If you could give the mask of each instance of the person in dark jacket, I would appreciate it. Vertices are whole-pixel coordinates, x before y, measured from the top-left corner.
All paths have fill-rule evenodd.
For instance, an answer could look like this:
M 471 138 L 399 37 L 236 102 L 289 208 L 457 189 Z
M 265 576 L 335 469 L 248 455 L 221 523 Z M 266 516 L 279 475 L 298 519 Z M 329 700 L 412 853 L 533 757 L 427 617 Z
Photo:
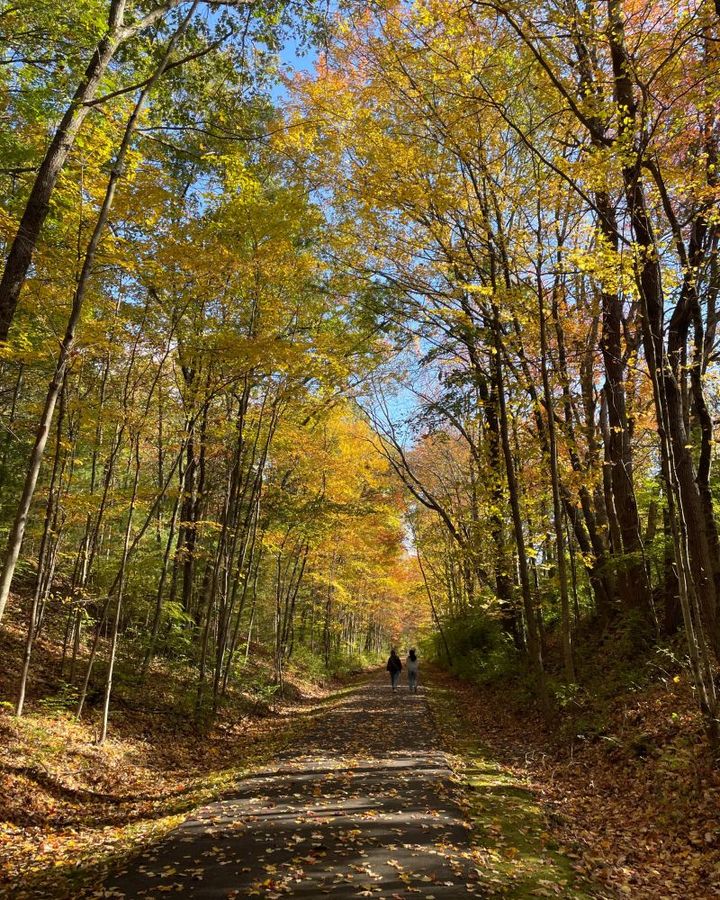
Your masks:
M 390 673 L 392 690 L 396 691 L 397 686 L 401 670 L 402 670 L 402 663 L 394 647 L 392 650 L 386 666 L 388 672 Z

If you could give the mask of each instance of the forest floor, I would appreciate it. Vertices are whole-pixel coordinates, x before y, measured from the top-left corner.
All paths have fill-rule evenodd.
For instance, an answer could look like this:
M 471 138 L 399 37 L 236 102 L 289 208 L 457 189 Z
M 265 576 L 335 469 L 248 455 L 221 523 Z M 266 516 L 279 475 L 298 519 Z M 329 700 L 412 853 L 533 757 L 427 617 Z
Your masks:
M 169 892 L 206 897 L 362 896 L 384 898 L 492 897 L 707 898 L 720 895 L 720 781 L 705 759 L 688 684 L 674 676 L 618 696 L 602 727 L 567 740 L 580 723 L 548 731 L 517 699 L 517 685 L 479 687 L 425 667 L 427 680 L 418 696 L 390 692 L 383 673 L 361 676 L 344 687 L 296 686 L 293 700 L 226 713 L 202 731 L 160 706 L 165 685 L 156 681 L 137 706 L 120 702 L 109 740 L 101 747 L 93 742 L 93 726 L 36 699 L 27 717 L 18 722 L 7 708 L 0 712 L 0 896 L 19 898 L 88 897 L 160 897 Z
M 622 682 L 609 668 L 602 688 L 598 672 L 574 717 L 571 712 L 549 729 L 527 703 L 519 700 L 518 686 L 510 681 L 478 686 L 439 671 L 433 673 L 432 707 L 446 746 L 455 749 L 459 766 L 472 786 L 477 780 L 472 767 L 482 767 L 488 758 L 524 787 L 542 811 L 551 846 L 559 846 L 575 870 L 600 886 L 607 896 L 624 896 L 644 900 L 705 900 L 720 896 L 720 772 L 710 757 L 687 674 L 660 673 L 650 679 Z M 480 779 L 476 804 L 482 816 L 492 813 Z M 497 815 L 506 821 L 513 812 L 505 806 Z M 521 826 L 529 820 L 520 807 L 517 818 Z
M 285 749 L 263 743 L 262 757 L 222 772 L 222 777 L 199 779 L 194 788 L 176 785 L 170 796 L 182 799 L 182 809 L 169 816 L 167 783 L 158 804 L 162 827 L 146 829 L 137 840 L 117 834 L 114 852 L 106 855 L 103 867 L 87 852 L 74 855 L 70 846 L 56 860 L 56 872 L 16 879 L 13 897 L 160 897 L 167 893 L 205 897 L 312 897 L 445 898 L 465 896 L 542 897 L 611 896 L 585 888 L 570 859 L 554 849 L 542 809 L 524 783 L 510 769 L 486 757 L 447 754 L 426 697 L 445 692 L 444 686 L 424 688 L 415 696 L 402 689 L 393 695 L 383 673 L 359 681 L 319 703 L 295 708 L 284 731 Z M 131 800 L 119 817 L 137 814 L 143 822 L 153 815 L 146 807 L 137 810 Z M 76 823 L 78 833 L 94 828 L 99 844 L 104 833 L 95 822 Z M 200 796 L 212 786 L 216 799 Z M 111 873 L 100 883 L 101 870 Z M 443 700 L 430 700 L 433 710 Z
M 58 691 L 60 661 L 55 631 L 48 629 L 39 642 L 25 717 L 16 720 L 11 702 L 0 702 L 0 897 L 74 896 L 78 879 L 92 881 L 103 868 L 153 842 L 183 821 L 192 810 L 220 795 L 249 771 L 288 747 L 307 724 L 306 713 L 327 703 L 331 690 L 308 679 L 288 679 L 286 699 L 280 702 L 267 685 L 272 673 L 253 645 L 253 660 L 243 672 L 242 692 L 236 690 L 212 722 L 198 722 L 193 715 L 194 694 L 183 670 L 174 671 L 161 661 L 154 665 L 144 686 L 138 686 L 136 674 L 120 659 L 112 704 L 109 737 L 103 745 L 97 743 L 101 690 L 93 686 L 82 721 L 75 720 L 72 685 Z M 14 697 L 23 638 L 22 614 L 11 610 L 0 632 L 0 697 Z

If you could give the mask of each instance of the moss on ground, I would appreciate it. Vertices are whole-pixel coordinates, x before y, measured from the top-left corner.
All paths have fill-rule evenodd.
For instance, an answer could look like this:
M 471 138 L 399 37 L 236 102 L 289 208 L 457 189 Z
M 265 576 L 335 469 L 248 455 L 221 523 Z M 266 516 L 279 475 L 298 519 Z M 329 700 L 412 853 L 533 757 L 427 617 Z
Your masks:
M 588 883 L 574 870 L 573 861 L 559 849 L 553 837 L 546 813 L 530 787 L 519 772 L 493 758 L 473 733 L 452 690 L 438 680 L 430 682 L 427 697 L 435 725 L 446 748 L 455 776 L 459 798 L 473 827 L 473 851 L 483 883 L 495 895 L 514 898 L 561 897 L 576 900 L 611 896 L 606 892 Z

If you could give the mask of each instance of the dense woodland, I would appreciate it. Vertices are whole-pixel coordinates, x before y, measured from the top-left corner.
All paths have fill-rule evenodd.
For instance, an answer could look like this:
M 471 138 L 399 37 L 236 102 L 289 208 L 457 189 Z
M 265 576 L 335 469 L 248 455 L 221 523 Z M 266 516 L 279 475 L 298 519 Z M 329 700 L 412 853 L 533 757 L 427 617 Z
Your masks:
M 132 673 L 138 693 L 157 665 L 183 673 L 187 715 L 211 719 L 254 653 L 271 660 L 275 685 L 296 662 L 320 674 L 376 660 L 394 640 L 421 640 L 440 660 L 475 678 L 519 671 L 549 721 L 575 692 L 590 659 L 639 657 L 653 646 L 666 646 L 688 670 L 710 744 L 718 744 L 717 662 L 720 651 L 720 544 L 717 495 L 720 73 L 720 11 L 708 0 L 668 3 L 574 0 L 344 4 L 85 0 L 81 3 L 0 0 L 0 239 L 5 263 L 0 286 L 2 555 L 0 615 L 25 623 L 25 656 L 9 697 L 19 717 L 32 688 L 40 637 L 57 647 L 56 690 L 80 717 L 91 703 L 106 736 L 117 665 Z M 288 44 L 299 54 L 293 71 L 283 59 Z

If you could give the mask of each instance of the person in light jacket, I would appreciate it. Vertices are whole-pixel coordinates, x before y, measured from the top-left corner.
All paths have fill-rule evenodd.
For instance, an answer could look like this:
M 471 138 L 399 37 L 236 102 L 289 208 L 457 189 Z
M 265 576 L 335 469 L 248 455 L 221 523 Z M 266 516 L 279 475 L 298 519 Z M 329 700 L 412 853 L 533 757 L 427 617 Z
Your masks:
M 408 683 L 409 691 L 413 693 L 417 693 L 418 673 L 419 665 L 417 655 L 415 648 L 411 648 L 409 652 L 408 657 L 406 661 L 406 665 L 408 677 Z

